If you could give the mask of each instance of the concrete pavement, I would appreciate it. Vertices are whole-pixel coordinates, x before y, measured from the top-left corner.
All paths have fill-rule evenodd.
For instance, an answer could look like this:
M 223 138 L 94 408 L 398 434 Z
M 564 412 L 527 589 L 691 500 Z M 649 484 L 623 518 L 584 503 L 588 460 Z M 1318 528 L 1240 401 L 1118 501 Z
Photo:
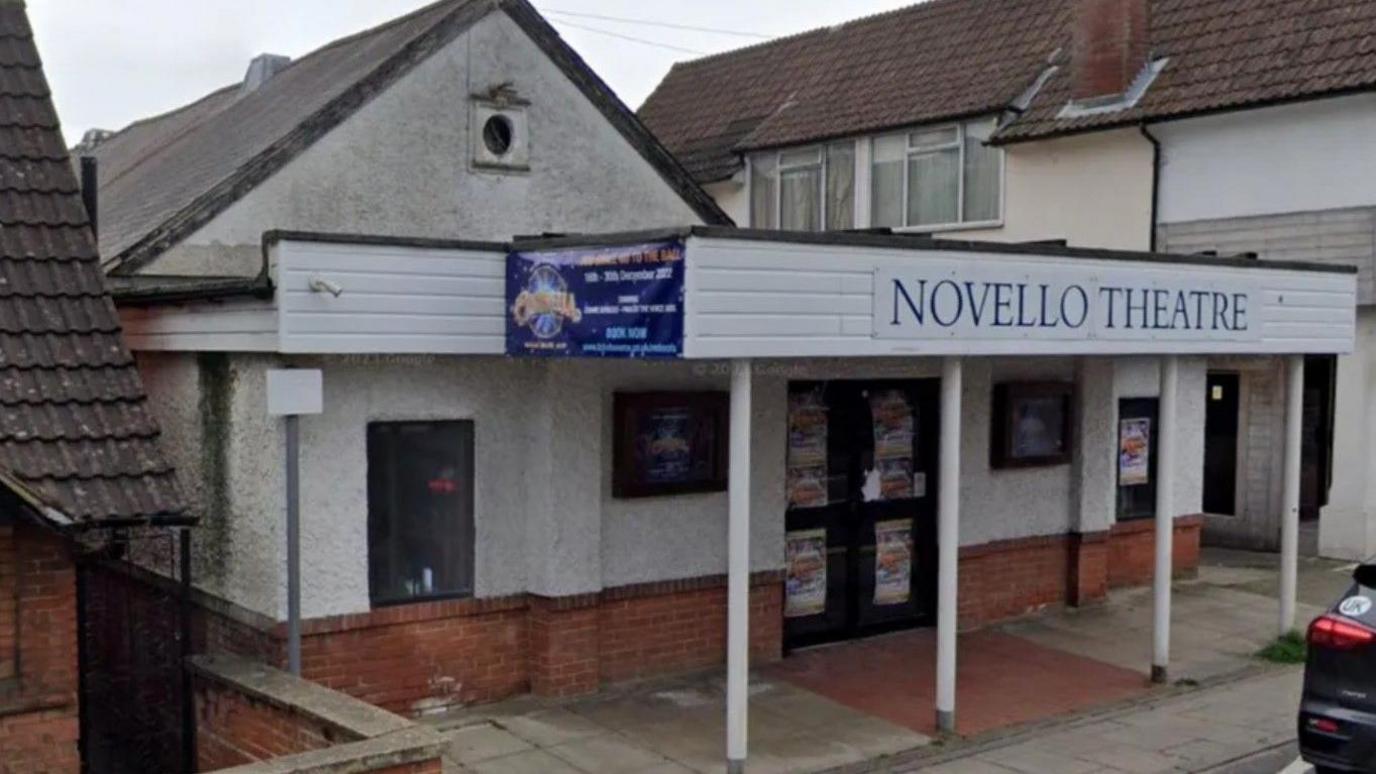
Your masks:
M 1133 697 L 1068 716 L 1034 715 L 1034 720 L 970 736 L 934 740 L 900 711 L 883 711 L 871 702 L 767 672 L 752 679 L 749 772 L 887 771 L 1084 773 L 1203 772 L 1271 774 L 1291 759 L 1302 670 L 1263 664 L 1252 655 L 1276 635 L 1275 557 L 1232 552 L 1206 552 L 1198 578 L 1175 584 L 1171 673 L 1175 686 L 1146 690 L 1145 679 L 1151 651 L 1151 601 L 1149 589 L 1115 592 L 1106 604 L 1088 609 L 1059 611 L 998 627 L 997 637 L 1024 643 L 1022 653 L 1053 650 L 1065 655 L 1053 660 L 1024 658 L 1026 670 L 1037 671 L 1056 661 L 1088 660 L 1140 675 L 1145 689 Z M 721 675 L 712 673 L 609 689 L 596 696 L 556 703 L 527 698 L 469 710 L 434 722 L 450 737 L 448 772 L 675 774 L 723 771 L 724 714 Z M 1299 629 L 1335 599 L 1348 583 L 1348 567 L 1307 558 L 1301 562 Z M 1022 680 L 1015 669 L 982 682 L 966 679 L 962 690 L 994 691 Z M 934 667 L 920 651 L 914 658 L 890 668 L 927 676 Z M 860 658 L 878 646 L 874 642 L 834 645 L 834 653 Z M 918 689 L 908 686 L 887 693 L 900 701 Z M 931 702 L 917 697 L 926 713 Z

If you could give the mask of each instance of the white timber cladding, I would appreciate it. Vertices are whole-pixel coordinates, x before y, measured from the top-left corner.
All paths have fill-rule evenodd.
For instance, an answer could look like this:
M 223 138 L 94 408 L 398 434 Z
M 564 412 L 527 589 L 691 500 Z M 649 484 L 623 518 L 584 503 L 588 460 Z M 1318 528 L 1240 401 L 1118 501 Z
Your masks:
M 1181 262 L 1115 260 L 1047 254 L 928 250 L 693 237 L 688 243 L 685 355 L 690 358 L 924 355 L 1003 355 L 1344 353 L 1352 350 L 1355 324 L 1355 276 L 1350 274 Z M 1037 325 L 958 327 L 928 326 L 918 333 L 909 308 L 903 307 L 905 333 L 880 334 L 894 310 L 892 279 L 906 276 L 910 293 L 924 277 L 931 285 L 946 278 L 963 290 L 966 282 L 986 283 L 996 276 L 1014 288 L 1023 284 L 1031 302 L 1042 284 L 1061 288 L 1081 277 L 1090 303 L 1100 303 L 1103 286 L 1146 289 L 1226 291 L 1231 305 L 1237 295 L 1245 296 L 1247 330 L 1233 318 L 1221 331 L 1205 325 L 1189 332 L 1153 325 L 1151 330 L 1105 330 L 1102 322 L 1056 331 Z M 1089 311 L 1090 319 L 1109 312 L 1106 299 Z
M 132 307 L 119 309 L 124 338 L 132 351 L 216 351 L 271 352 L 278 349 L 277 315 L 274 300 L 247 299 L 218 302 L 197 302 L 174 306 Z
M 506 252 L 500 249 L 473 249 L 283 240 L 272 248 L 278 283 L 277 296 L 282 353 L 461 354 L 503 354 L 505 345 L 504 286 Z M 341 290 L 338 296 L 320 287 L 322 279 Z

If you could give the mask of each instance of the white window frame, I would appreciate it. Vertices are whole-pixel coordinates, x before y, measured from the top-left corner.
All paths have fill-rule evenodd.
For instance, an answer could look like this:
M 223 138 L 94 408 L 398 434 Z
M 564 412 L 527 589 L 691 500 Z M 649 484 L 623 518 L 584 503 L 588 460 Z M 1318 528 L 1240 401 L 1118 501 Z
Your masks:
M 902 181 L 903 192 L 900 206 L 905 225 L 893 228 L 895 233 L 924 233 L 942 231 L 973 230 L 1002 227 L 1004 220 L 1006 193 L 1006 154 L 999 148 L 998 217 L 992 220 L 968 221 L 964 220 L 965 162 L 968 123 L 977 123 L 979 118 L 959 123 L 912 127 L 901 132 L 887 133 L 870 138 L 870 164 L 873 165 L 874 143 L 887 138 L 900 137 L 904 139 L 905 151 Z M 911 225 L 907 222 L 909 215 L 909 189 L 910 181 L 909 166 L 913 157 L 921 154 L 953 149 L 959 152 L 959 170 L 957 190 L 957 220 L 949 223 Z M 912 137 L 913 133 L 941 131 L 955 129 L 955 140 L 941 145 L 913 146 Z M 870 201 L 867 212 L 874 212 L 874 202 Z M 872 187 L 865 196 L 873 197 Z
M 773 204 L 773 221 L 776 229 L 782 229 L 782 192 L 784 172 L 817 167 L 821 172 L 818 192 L 820 229 L 817 233 L 824 233 L 830 230 L 827 226 L 829 216 L 827 188 L 831 170 L 829 148 L 838 145 L 853 145 L 851 162 L 854 166 L 853 223 L 852 228 L 861 228 L 861 192 L 859 186 L 861 176 L 862 144 L 868 149 L 868 140 L 843 139 L 835 141 L 789 148 L 761 153 L 747 154 L 745 170 L 746 178 L 745 192 L 749 227 L 762 228 L 754 220 L 754 160 L 761 158 L 774 158 L 775 194 Z M 799 155 L 805 153 L 814 153 L 818 161 L 785 165 L 784 160 L 785 155 Z M 869 193 L 865 192 L 862 196 L 867 204 Z M 868 170 L 863 178 L 868 181 Z

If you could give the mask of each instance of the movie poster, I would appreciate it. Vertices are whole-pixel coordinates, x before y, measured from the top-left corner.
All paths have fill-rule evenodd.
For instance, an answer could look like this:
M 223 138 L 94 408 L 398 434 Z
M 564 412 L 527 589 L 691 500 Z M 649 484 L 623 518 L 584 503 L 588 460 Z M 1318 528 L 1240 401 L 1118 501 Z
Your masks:
M 1151 420 L 1147 418 L 1129 418 L 1120 421 L 1119 486 L 1143 485 L 1149 483 L 1149 474 Z
M 786 587 L 785 616 L 791 618 L 811 616 L 825 612 L 827 591 L 827 556 L 826 533 L 824 529 L 790 532 L 786 535 Z
M 819 390 L 789 395 L 789 433 L 786 482 L 789 507 L 800 508 L 822 507 L 828 504 L 827 448 L 828 418 L 827 408 Z
M 693 414 L 688 408 L 672 408 L 650 413 L 644 420 L 637 440 L 643 460 L 645 481 L 658 484 L 690 482 L 693 478 Z
M 912 519 L 879 522 L 875 525 L 876 545 L 874 605 L 892 605 L 908 603 L 911 595 L 912 563 L 913 546 L 912 539 Z

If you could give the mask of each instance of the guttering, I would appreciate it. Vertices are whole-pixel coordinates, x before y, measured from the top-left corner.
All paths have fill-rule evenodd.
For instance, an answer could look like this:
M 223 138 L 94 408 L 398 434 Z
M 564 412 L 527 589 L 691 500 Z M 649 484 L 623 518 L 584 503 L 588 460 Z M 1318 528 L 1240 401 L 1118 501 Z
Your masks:
M 1159 211 L 1161 164 L 1161 144 L 1158 138 L 1151 133 L 1146 122 L 1141 122 L 1138 126 L 1140 134 L 1151 143 L 1153 149 L 1149 235 L 1149 251 L 1155 253 L 1158 247 L 1157 227 L 1158 225 Z

